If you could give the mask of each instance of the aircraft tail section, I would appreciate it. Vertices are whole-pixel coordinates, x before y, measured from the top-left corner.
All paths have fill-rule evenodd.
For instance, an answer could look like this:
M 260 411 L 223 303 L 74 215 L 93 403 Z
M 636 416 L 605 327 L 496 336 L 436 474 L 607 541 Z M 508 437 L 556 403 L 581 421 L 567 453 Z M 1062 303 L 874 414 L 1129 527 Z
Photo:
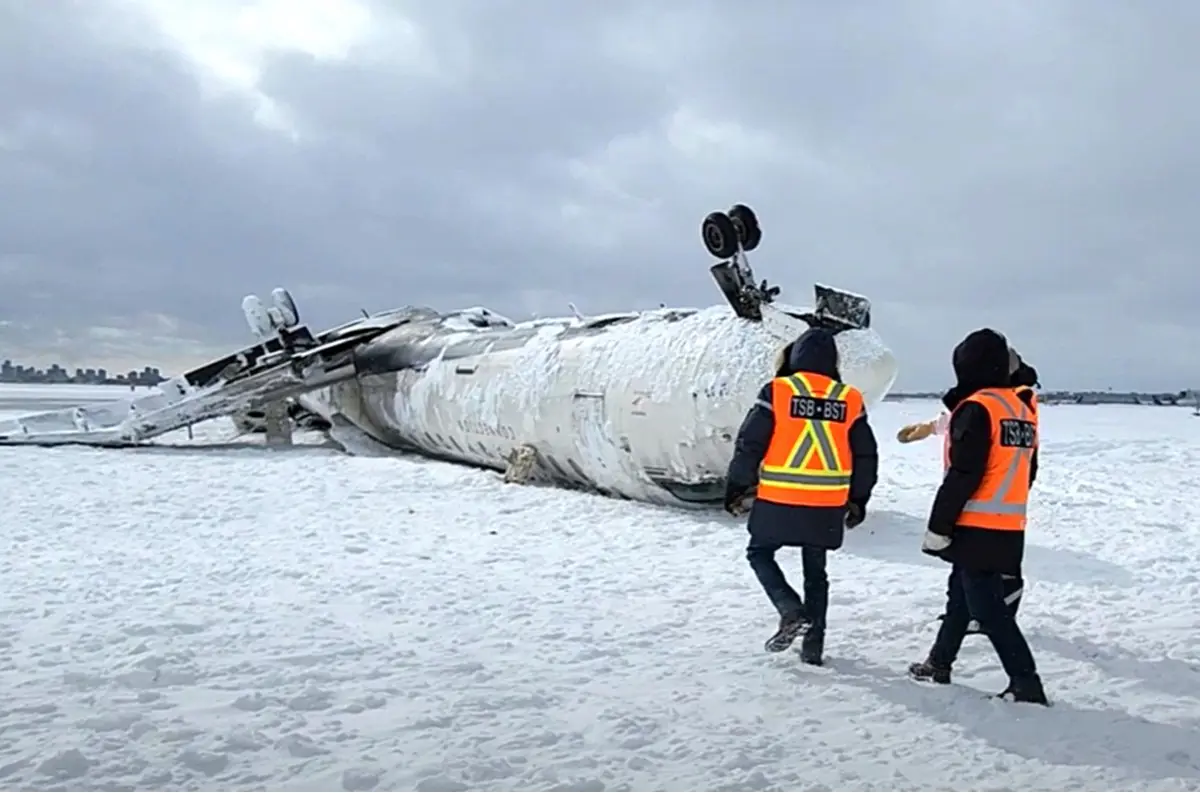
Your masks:
M 353 365 L 328 368 L 298 365 L 296 358 L 288 357 L 277 363 L 233 379 L 215 378 L 213 382 L 198 387 L 190 383 L 187 374 L 161 383 L 157 392 L 78 407 L 51 411 L 0 421 L 0 445 L 55 445 L 70 444 L 104 446 L 132 445 L 199 422 L 227 415 L 250 406 L 268 404 L 354 377 Z
M 294 301 L 286 289 L 278 288 L 272 291 L 272 305 L 268 308 L 257 296 L 249 295 L 242 302 L 243 313 L 258 342 L 249 347 L 208 362 L 161 384 L 157 392 L 99 403 L 0 420 L 0 445 L 64 445 L 123 446 L 136 444 L 195 423 L 282 401 L 356 377 L 354 350 L 363 343 L 408 320 L 404 313 L 353 322 L 315 336 L 300 320 Z

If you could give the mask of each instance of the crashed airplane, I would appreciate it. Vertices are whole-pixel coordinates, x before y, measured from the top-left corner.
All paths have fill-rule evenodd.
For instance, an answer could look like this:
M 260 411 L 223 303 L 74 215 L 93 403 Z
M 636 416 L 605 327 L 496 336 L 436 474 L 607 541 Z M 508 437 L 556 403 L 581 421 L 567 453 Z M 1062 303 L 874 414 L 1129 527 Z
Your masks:
M 869 406 L 883 399 L 897 376 L 897 361 L 870 324 L 871 305 L 866 298 L 817 284 L 814 306 L 806 311 L 776 302 L 779 288 L 756 282 L 747 254 L 757 248 L 763 234 L 752 210 L 741 204 L 705 217 L 701 233 L 708 252 L 720 261 L 709 269 L 728 304 L 705 309 L 673 308 L 514 322 L 482 307 L 442 313 L 425 307 L 407 307 L 370 315 L 317 334 L 304 325 L 288 290 L 274 289 L 270 307 L 253 295 L 243 299 L 243 311 L 257 342 L 160 384 L 159 393 L 0 421 L 0 444 L 126 446 L 205 420 L 229 415 L 249 430 L 267 408 L 288 404 L 292 418 L 327 430 L 334 442 L 351 451 L 363 444 L 507 472 L 519 461 L 525 470 L 521 477 L 638 500 L 679 505 L 719 504 L 735 434 L 759 387 L 772 376 L 777 350 L 811 326 L 834 331 L 843 379 L 862 390 Z

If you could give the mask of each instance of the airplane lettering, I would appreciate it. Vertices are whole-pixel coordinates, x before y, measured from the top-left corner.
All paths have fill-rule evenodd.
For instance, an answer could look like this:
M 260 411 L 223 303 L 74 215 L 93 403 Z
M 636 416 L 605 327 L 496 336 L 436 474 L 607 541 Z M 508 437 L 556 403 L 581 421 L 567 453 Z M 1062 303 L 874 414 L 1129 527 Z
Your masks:
M 460 419 L 457 423 L 460 430 L 471 434 L 502 438 L 515 441 L 516 435 L 515 431 L 512 427 L 503 425 L 492 426 L 476 421 Z

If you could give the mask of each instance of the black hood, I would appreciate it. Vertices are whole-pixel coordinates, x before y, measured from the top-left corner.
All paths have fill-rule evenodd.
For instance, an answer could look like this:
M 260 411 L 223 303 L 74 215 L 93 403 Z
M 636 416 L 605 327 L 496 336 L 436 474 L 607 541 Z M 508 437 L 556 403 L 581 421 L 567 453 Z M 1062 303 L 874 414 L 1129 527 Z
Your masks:
M 835 380 L 841 380 L 838 368 L 838 353 L 834 335 L 828 330 L 820 328 L 811 328 L 796 339 L 786 350 L 786 359 L 776 376 L 785 376 L 799 372 L 809 372 L 824 375 Z
M 1010 385 L 1009 348 L 1005 336 L 991 329 L 985 328 L 970 333 L 953 349 L 952 362 L 956 377 L 956 385 L 948 391 L 943 400 L 947 407 L 952 410 L 965 398 L 978 391 L 987 388 L 1006 387 Z
M 1010 347 L 1010 379 L 1009 384 L 1014 387 L 1025 386 L 1033 387 L 1040 386 L 1037 370 L 1022 359 L 1018 352 Z

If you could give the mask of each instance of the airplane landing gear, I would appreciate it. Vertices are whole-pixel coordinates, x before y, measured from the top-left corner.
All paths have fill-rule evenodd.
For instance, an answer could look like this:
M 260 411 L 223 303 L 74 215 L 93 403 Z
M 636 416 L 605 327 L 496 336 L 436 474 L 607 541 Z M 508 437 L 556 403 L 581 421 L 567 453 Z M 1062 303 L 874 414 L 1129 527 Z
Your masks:
M 746 253 L 757 248 L 763 236 L 755 212 L 745 204 L 735 204 L 726 212 L 712 212 L 704 218 L 701 229 L 703 242 L 710 255 L 725 260 L 710 268 L 718 286 L 738 315 L 746 319 L 757 321 L 762 319 L 761 305 L 772 302 L 780 291 L 779 287 L 770 286 L 766 281 L 756 284 Z

